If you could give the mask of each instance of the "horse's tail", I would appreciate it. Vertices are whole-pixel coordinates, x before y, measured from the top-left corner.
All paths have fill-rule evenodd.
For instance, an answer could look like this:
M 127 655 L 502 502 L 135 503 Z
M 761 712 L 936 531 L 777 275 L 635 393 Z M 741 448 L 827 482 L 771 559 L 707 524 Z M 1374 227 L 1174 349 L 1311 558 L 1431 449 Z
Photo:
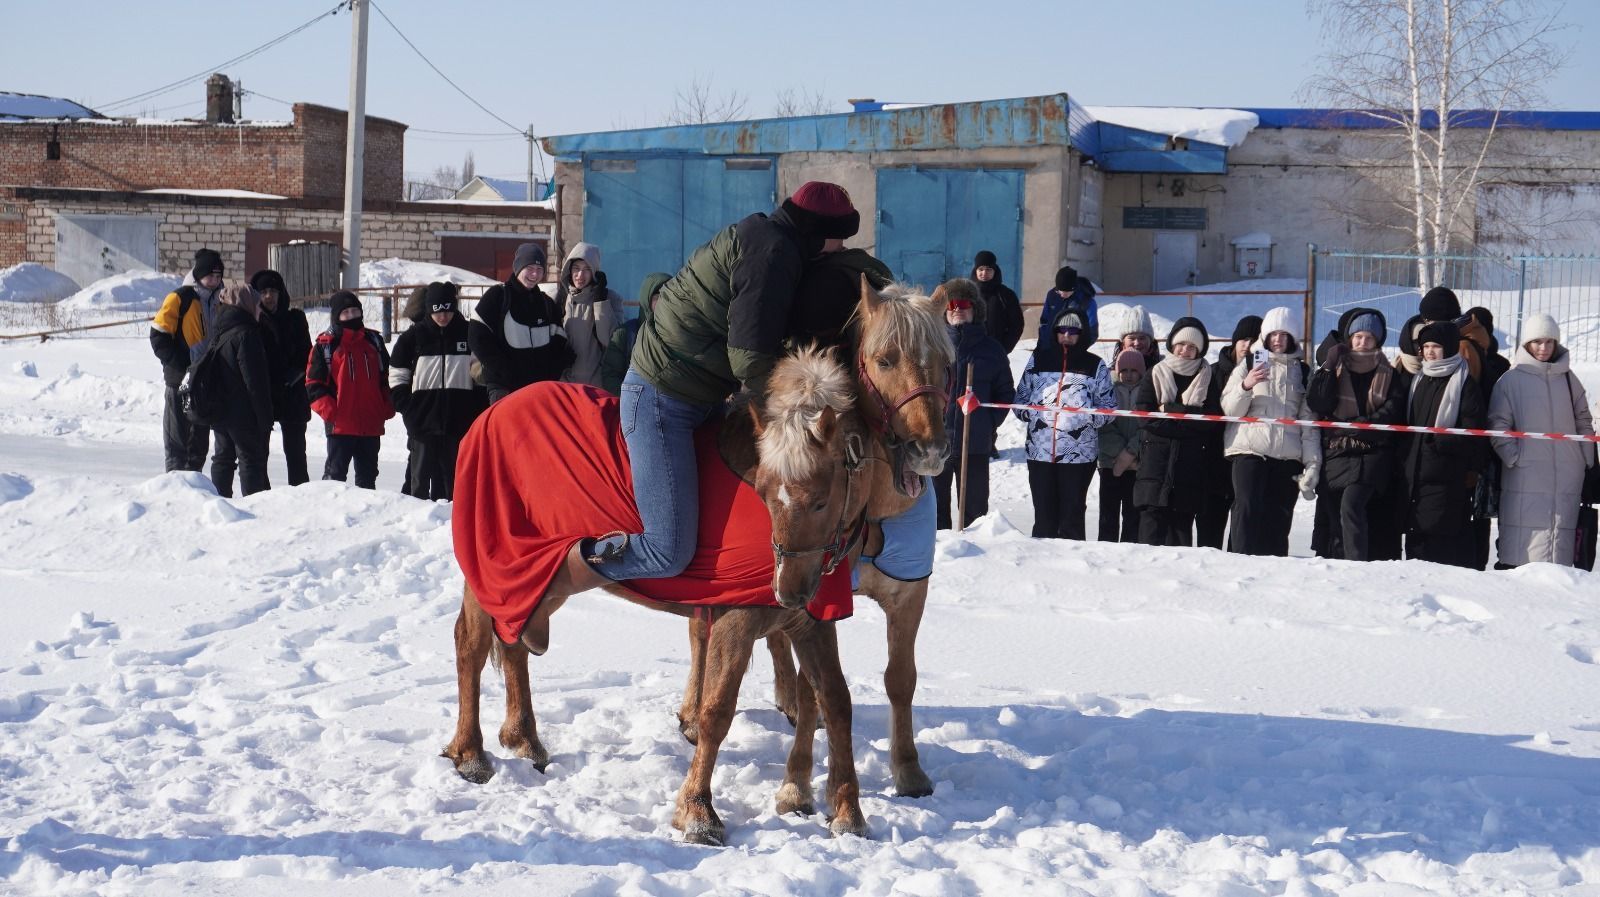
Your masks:
M 489 660 L 494 670 L 499 673 L 502 669 L 502 664 L 504 648 L 502 644 L 498 638 L 492 638 L 489 656 Z

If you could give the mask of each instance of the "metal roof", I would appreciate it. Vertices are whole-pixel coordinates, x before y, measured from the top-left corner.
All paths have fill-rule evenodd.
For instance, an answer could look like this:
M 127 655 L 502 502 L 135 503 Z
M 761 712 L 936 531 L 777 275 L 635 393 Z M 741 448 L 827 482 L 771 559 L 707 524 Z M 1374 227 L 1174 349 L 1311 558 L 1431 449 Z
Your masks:
M 526 180 L 477 175 L 474 179 L 486 185 L 507 202 L 523 202 L 528 201 Z M 550 185 L 548 181 L 535 180 L 535 191 L 548 194 Z M 540 195 L 539 199 L 544 199 L 548 197 Z M 458 190 L 457 195 L 462 191 Z
M 104 118 L 100 114 L 80 104 L 66 99 L 5 91 L 0 91 L 0 121 L 23 121 L 35 119 L 61 119 Z
M 1371 113 L 1351 110 L 1280 108 L 1240 108 L 1258 115 L 1260 128 L 1331 129 L 1383 129 L 1393 127 L 1390 122 Z M 1560 111 L 1508 110 L 1500 113 L 1496 127 L 1539 130 L 1600 130 L 1600 111 Z M 1459 110 L 1451 115 L 1450 127 L 1485 128 L 1495 121 L 1493 112 L 1485 110 Z M 1430 110 L 1423 110 L 1423 128 L 1432 129 L 1437 127 L 1438 115 Z

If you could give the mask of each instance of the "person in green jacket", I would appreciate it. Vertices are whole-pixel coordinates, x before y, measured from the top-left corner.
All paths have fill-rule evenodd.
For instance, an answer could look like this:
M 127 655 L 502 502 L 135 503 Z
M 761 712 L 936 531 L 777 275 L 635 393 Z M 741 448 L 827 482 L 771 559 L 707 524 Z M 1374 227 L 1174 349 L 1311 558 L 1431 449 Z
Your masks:
M 859 230 L 860 218 L 845 190 L 834 183 L 807 181 L 770 214 L 755 213 L 721 230 L 691 254 L 680 271 L 661 287 L 650 314 L 642 324 L 621 389 L 621 421 L 631 460 L 634 492 L 643 532 L 610 534 L 580 543 L 577 549 L 591 571 L 572 570 L 579 584 L 674 576 L 686 568 L 696 549 L 699 512 L 693 431 L 741 388 L 758 393 L 783 350 L 797 286 L 807 263 L 836 248 Z
M 639 293 L 639 310 L 637 316 L 614 329 L 601 361 L 601 387 L 613 395 L 621 395 L 621 385 L 629 366 L 631 356 L 639 331 L 649 316 L 651 307 L 661 287 L 672 278 L 670 274 L 656 272 L 648 275 L 643 279 Z

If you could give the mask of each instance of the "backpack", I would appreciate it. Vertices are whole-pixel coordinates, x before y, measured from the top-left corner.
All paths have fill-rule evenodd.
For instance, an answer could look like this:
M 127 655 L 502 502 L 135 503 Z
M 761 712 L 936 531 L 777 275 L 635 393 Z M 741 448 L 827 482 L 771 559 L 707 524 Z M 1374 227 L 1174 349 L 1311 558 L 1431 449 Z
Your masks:
M 180 407 L 188 420 L 195 425 L 206 427 L 215 427 L 222 423 L 226 413 L 227 404 L 222 375 L 224 362 L 220 359 L 216 344 L 212 343 L 190 367 L 178 389 Z

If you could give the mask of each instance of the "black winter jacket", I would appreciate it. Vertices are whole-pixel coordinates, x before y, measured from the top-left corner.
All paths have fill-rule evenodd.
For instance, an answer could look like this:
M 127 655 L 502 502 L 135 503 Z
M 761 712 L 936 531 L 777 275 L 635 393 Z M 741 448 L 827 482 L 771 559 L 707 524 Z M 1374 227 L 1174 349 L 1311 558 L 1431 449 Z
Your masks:
M 1015 385 L 1007 357 L 999 343 L 985 331 L 984 324 L 974 322 L 950 329 L 956 348 L 956 394 L 965 392 L 969 362 L 973 367 L 973 390 L 980 402 L 1008 404 L 1015 398 Z M 1004 409 L 979 408 L 972 413 L 967 454 L 988 456 L 994 446 L 995 433 L 1008 414 Z M 955 400 L 946 405 L 945 422 L 948 443 L 954 452 L 960 450 L 964 416 Z
M 994 277 L 989 281 L 978 281 L 975 267 L 968 275 L 978 285 L 980 294 L 986 305 L 984 324 L 987 331 L 1008 355 L 1020 340 L 1025 328 L 1024 313 L 1016 293 L 1004 284 L 1002 270 L 996 264 Z
M 226 408 L 219 429 L 263 433 L 272 427 L 272 383 L 267 355 L 256 320 L 239 306 L 220 305 L 216 312 L 214 332 L 209 350 L 216 353 L 226 401 Z
M 1322 434 L 1324 458 L 1320 483 L 1330 489 L 1340 490 L 1360 484 L 1382 487 L 1387 483 L 1393 466 L 1394 434 L 1359 430 L 1324 430 Z M 1377 370 L 1350 374 L 1358 411 L 1354 417 L 1342 417 L 1337 414 L 1339 395 L 1337 371 L 1319 367 L 1313 374 L 1307 388 L 1306 404 L 1322 420 L 1386 424 L 1398 424 L 1404 421 L 1408 382 L 1395 370 L 1382 402 L 1376 407 L 1369 407 L 1369 389 Z
M 441 328 L 427 316 L 399 336 L 391 353 L 389 375 L 392 401 L 404 420 L 408 435 L 413 438 L 444 437 L 460 440 L 488 404 L 488 393 L 472 381 L 470 374 L 471 355 L 468 346 L 469 325 L 458 313 L 445 328 Z
M 263 304 L 258 325 L 261 329 L 272 385 L 273 420 L 288 422 L 307 422 L 311 416 L 310 402 L 305 385 L 305 376 L 312 344 L 308 323 L 303 311 L 287 306 L 287 295 L 280 293 L 278 311 L 270 312 Z
M 468 329 L 470 352 L 482 365 L 482 379 L 491 399 L 496 400 L 530 383 L 560 379 L 564 370 L 573 363 L 574 357 L 561 324 L 561 315 L 554 301 L 540 289 L 527 290 L 514 275 L 504 283 L 488 289 L 476 305 Z
M 1405 434 L 1401 470 L 1409 503 L 1407 530 L 1433 536 L 1448 536 L 1463 532 L 1468 521 L 1472 490 L 1488 449 L 1487 440 L 1478 437 L 1426 434 Z M 1448 379 L 1418 375 L 1422 378 L 1409 402 L 1409 423 L 1431 425 Z M 1482 396 L 1469 379 L 1461 391 L 1459 412 L 1455 426 L 1466 428 L 1485 427 L 1487 412 Z

